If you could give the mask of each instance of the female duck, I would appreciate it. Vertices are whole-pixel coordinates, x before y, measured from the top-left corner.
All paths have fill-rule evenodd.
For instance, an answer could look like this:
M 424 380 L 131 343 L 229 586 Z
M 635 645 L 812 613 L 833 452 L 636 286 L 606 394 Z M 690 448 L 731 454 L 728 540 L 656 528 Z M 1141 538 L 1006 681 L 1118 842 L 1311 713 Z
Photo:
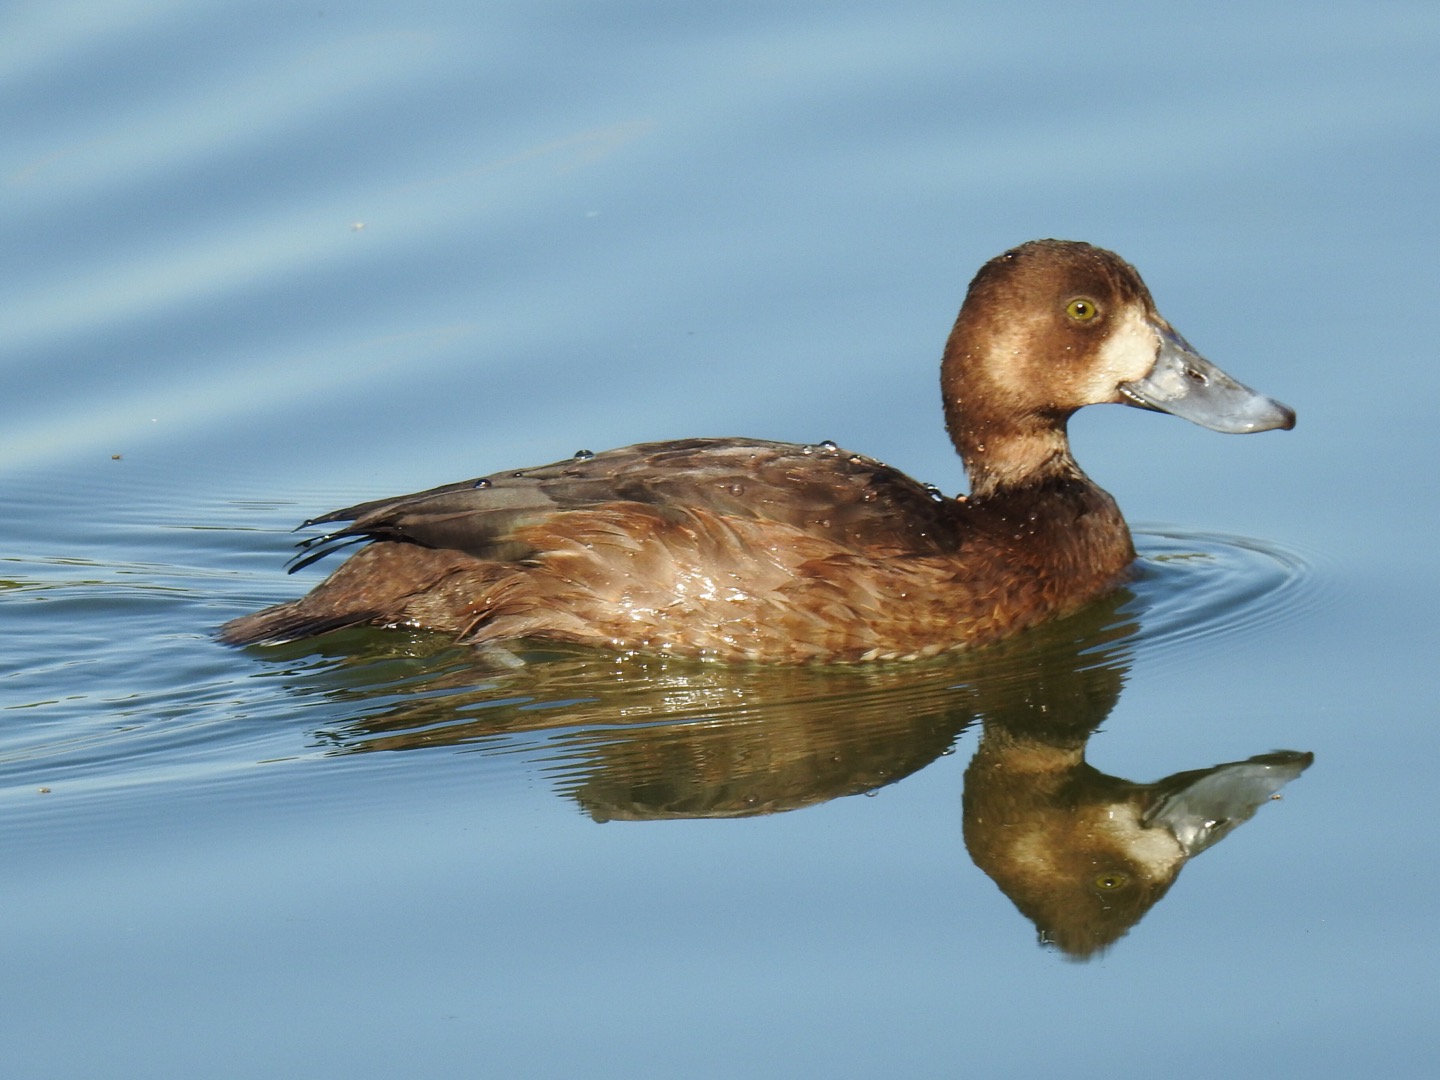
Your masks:
M 348 526 L 302 543 L 297 569 L 353 542 L 371 542 L 305 597 L 228 622 L 220 637 L 230 643 L 279 642 L 360 624 L 432 629 L 478 644 L 534 638 L 678 655 L 791 662 L 914 658 L 990 642 L 1082 606 L 1125 581 L 1135 550 L 1115 501 L 1080 471 L 1067 444 L 1066 421 L 1080 406 L 1115 402 L 1164 411 L 1221 432 L 1249 432 L 1294 426 L 1292 410 L 1237 383 L 1197 354 L 1161 317 L 1137 272 L 1116 255 L 1083 243 L 1046 240 L 1027 243 L 988 262 L 973 280 L 944 353 L 941 378 L 947 427 L 970 479 L 970 497 L 947 498 L 878 461 L 825 444 L 810 446 L 740 439 L 701 439 L 644 444 L 349 507 L 306 523 L 351 522 Z

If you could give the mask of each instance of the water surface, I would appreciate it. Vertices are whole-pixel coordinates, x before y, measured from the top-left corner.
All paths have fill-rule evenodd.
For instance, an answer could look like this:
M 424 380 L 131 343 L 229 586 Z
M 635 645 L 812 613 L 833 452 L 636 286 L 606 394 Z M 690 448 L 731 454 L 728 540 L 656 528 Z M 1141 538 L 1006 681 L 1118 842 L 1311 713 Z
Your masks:
M 1433 1022 L 1435 843 L 1415 815 L 1433 803 L 1435 530 L 1429 407 L 1440 390 L 1421 330 L 1436 290 L 1440 14 L 1422 2 L 1195 11 L 1127 3 L 1086 11 L 1037 0 L 986 13 L 940 3 L 628 4 L 202 5 L 119 0 L 18 10 L 0 18 L 0 231 L 0 848 L 5 864 L 0 1043 L 16 1075 L 918 1075 L 1111 1076 L 1135 1063 L 1170 1076 L 1430 1075 L 1439 1061 Z M 1137 263 L 1167 317 L 1214 362 L 1299 410 L 1296 431 L 1233 439 L 1132 410 L 1089 409 L 1072 424 L 1078 458 L 1137 524 L 1142 574 L 1113 601 L 1000 649 L 909 665 L 782 671 L 535 649 L 503 671 L 430 635 L 366 632 L 277 649 L 224 650 L 210 636 L 226 618 L 293 595 L 319 576 L 283 574 L 294 524 L 337 505 L 646 439 L 708 434 L 839 441 L 954 492 L 964 482 L 940 426 L 935 365 L 967 280 L 979 263 L 1018 241 L 1048 234 L 1094 241 Z M 1132 906 L 1128 924 L 1043 923 L 1043 903 L 1006 880 L 1005 843 L 983 825 L 1022 765 L 1100 809 L 1163 790 L 1175 831 L 1222 807 L 1238 823 Z M 1063 829 L 1038 781 L 1021 789 L 1037 836 Z

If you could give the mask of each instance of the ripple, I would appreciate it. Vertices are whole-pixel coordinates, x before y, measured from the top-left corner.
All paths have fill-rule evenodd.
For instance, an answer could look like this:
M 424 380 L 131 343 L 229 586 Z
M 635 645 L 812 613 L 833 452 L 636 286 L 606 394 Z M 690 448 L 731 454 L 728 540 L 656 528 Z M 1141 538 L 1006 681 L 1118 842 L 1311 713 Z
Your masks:
M 1198 645 L 1247 638 L 1294 623 L 1314 612 L 1321 603 L 1323 580 L 1311 555 L 1267 541 L 1242 536 L 1169 527 L 1154 527 L 1136 532 L 1140 574 L 1131 587 L 1136 599 L 1126 609 L 1138 616 L 1142 625 L 1136 648 L 1151 654 L 1177 655 Z

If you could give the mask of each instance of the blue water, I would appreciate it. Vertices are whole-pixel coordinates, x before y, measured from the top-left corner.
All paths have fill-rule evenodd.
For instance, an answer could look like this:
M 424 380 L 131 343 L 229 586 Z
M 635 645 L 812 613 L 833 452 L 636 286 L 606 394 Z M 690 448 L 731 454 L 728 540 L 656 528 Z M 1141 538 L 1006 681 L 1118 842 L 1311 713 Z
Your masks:
M 1440 10 L 1427 3 L 1077 7 L 1033 0 L 980 11 L 951 3 L 281 5 L 88 0 L 0 13 L 0 450 L 0 1051 L 14 1076 L 1034 1076 L 1431 1076 L 1440 1062 L 1433 1013 L 1437 844 L 1428 826 L 1437 738 L 1432 404 L 1440 390 L 1426 323 L 1437 292 Z M 1072 424 L 1078 458 L 1136 523 L 1143 574 L 1116 602 L 993 655 L 834 672 L 735 669 L 532 649 L 522 670 L 497 670 L 429 635 L 361 633 L 271 650 L 224 650 L 209 636 L 224 619 L 297 594 L 320 574 L 284 575 L 293 525 L 333 506 L 646 439 L 715 434 L 841 442 L 953 492 L 963 481 L 940 424 L 935 365 L 969 275 L 1006 246 L 1051 234 L 1104 244 L 1138 265 L 1167 317 L 1216 364 L 1298 409 L 1297 430 L 1235 439 L 1129 409 L 1089 409 Z M 1098 773 L 1141 783 L 1285 749 L 1315 762 L 1193 863 L 1126 934 L 1087 962 L 1068 962 L 966 852 L 967 765 L 1001 718 L 1080 703 Z

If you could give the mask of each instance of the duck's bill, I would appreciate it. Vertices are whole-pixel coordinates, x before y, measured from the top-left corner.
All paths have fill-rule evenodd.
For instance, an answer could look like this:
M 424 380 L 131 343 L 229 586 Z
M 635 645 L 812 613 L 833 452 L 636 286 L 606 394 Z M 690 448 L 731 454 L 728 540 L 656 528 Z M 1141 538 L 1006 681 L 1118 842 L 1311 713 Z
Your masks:
M 1141 379 L 1120 385 L 1125 404 L 1168 413 L 1213 430 L 1226 433 L 1246 433 L 1295 427 L 1295 414 L 1292 409 L 1245 386 L 1202 357 L 1172 330 L 1161 329 L 1157 359 L 1150 373 Z

